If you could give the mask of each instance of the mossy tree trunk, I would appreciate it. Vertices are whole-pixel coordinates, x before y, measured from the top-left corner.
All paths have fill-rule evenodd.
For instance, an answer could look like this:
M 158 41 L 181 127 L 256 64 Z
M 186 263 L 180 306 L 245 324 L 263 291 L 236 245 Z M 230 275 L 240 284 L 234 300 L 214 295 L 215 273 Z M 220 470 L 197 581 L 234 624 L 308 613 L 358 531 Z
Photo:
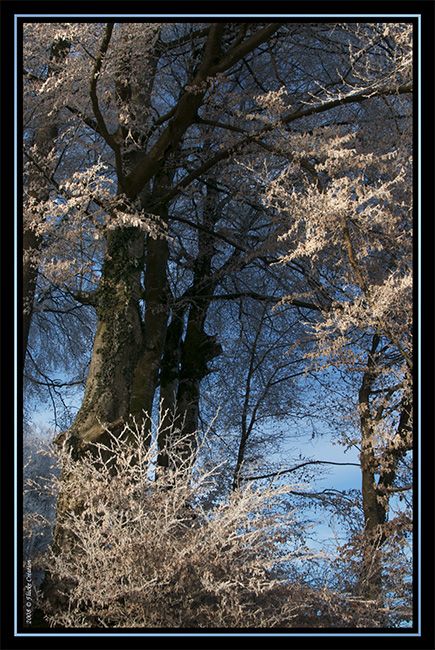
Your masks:
M 94 298 L 98 320 L 92 355 L 85 393 L 81 407 L 69 432 L 77 452 L 81 448 L 86 448 L 87 443 L 98 441 L 104 433 L 104 427 L 110 427 L 127 419 L 130 412 L 131 388 L 136 364 L 143 346 L 143 331 L 140 309 L 141 289 L 141 276 L 143 269 L 144 245 L 144 232 L 136 228 L 124 228 L 108 232 L 107 245 L 100 284 Z

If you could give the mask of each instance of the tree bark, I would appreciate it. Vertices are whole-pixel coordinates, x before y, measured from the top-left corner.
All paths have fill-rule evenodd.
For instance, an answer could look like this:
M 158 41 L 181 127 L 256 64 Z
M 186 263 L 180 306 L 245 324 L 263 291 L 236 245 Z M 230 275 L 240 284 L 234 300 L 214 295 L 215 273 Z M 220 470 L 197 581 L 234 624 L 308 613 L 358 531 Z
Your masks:
M 69 430 L 69 434 L 76 449 L 86 448 L 87 444 L 99 440 L 105 433 L 105 428 L 128 418 L 130 409 L 131 387 L 136 364 L 143 344 L 143 337 L 139 302 L 141 295 L 141 278 L 144 250 L 144 232 L 135 228 L 124 228 L 111 231 L 108 236 L 107 246 L 100 284 L 96 294 L 96 308 L 98 320 L 91 362 L 83 402 L 73 424 Z
M 205 333 L 204 326 L 209 300 L 198 306 L 192 307 L 189 316 L 186 337 L 182 350 L 179 381 L 177 395 L 177 412 L 182 425 L 180 429 L 180 439 L 175 441 L 177 458 L 180 465 L 191 464 L 195 458 L 197 447 L 197 434 L 199 423 L 199 413 L 200 385 L 202 380 L 209 372 L 208 363 L 214 358 L 222 353 L 222 349 L 216 338 Z
M 208 188 L 205 202 L 204 223 L 205 228 L 198 231 L 198 253 L 194 263 L 193 282 L 185 297 L 190 303 L 187 320 L 185 339 L 182 341 L 184 326 L 184 307 L 178 314 L 175 309 L 166 342 L 161 375 L 161 396 L 163 405 L 173 414 L 175 427 L 171 427 L 167 430 L 163 427 L 159 441 L 159 451 L 158 464 L 166 468 L 169 462 L 166 447 L 170 445 L 178 466 L 188 464 L 195 458 L 197 442 L 196 437 L 199 421 L 200 384 L 202 380 L 209 372 L 208 363 L 221 353 L 222 349 L 214 337 L 207 334 L 204 329 L 207 313 L 217 282 L 212 272 L 212 262 L 215 251 L 213 232 L 214 226 L 219 217 L 216 207 L 216 191 L 212 188 Z
M 159 383 L 160 385 L 160 408 L 161 420 L 159 429 L 158 446 L 159 452 L 157 462 L 158 467 L 165 468 L 169 468 L 169 461 L 168 446 L 171 434 L 176 424 L 177 416 L 177 397 L 180 375 L 180 370 L 183 342 L 185 307 L 178 309 L 175 307 L 172 312 L 171 322 L 168 327 L 165 340 L 164 351 L 161 363 Z
M 144 345 L 134 371 L 131 394 L 130 411 L 137 421 L 143 419 L 144 413 L 151 417 L 155 392 L 158 382 L 158 374 L 165 340 L 168 317 L 168 287 L 166 269 L 169 253 L 167 240 L 162 239 L 156 240 L 148 239 L 146 261 L 145 284 L 145 297 L 146 301 L 144 323 Z
M 359 588 L 363 596 L 371 600 L 377 600 L 382 597 L 382 567 L 381 548 L 384 541 L 383 525 L 385 524 L 387 513 L 387 506 L 385 500 L 381 498 L 377 488 L 375 474 L 378 469 L 374 451 L 372 416 L 370 408 L 370 395 L 373 384 L 376 378 L 376 368 L 377 364 L 376 353 L 380 340 L 379 334 L 375 334 L 372 339 L 372 345 L 368 355 L 367 367 L 364 373 L 359 394 L 359 401 L 361 436 L 361 447 L 362 501 L 364 516 L 364 541 L 362 574 Z

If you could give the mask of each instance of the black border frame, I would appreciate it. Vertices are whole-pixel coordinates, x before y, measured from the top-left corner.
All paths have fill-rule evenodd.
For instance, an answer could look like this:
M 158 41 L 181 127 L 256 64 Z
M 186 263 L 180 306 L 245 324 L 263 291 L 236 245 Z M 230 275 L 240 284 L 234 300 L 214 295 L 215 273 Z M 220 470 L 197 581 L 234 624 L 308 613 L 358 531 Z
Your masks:
M 151 4 L 140 0 L 96 0 L 92 3 L 77 0 L 73 4 L 55 0 L 3 0 L 1 7 L 2 112 L 1 153 L 2 157 L 1 268 L 2 294 L 2 316 L 0 324 L 2 351 L 1 366 L 4 377 L 2 385 L 2 502 L 2 576 L 1 629 L 6 648 L 30 648 L 40 642 L 45 648 L 82 645 L 85 639 L 93 638 L 92 644 L 115 647 L 121 642 L 123 647 L 140 647 L 144 639 L 163 640 L 186 638 L 190 642 L 223 640 L 220 631 L 251 643 L 259 639 L 264 642 L 303 643 L 303 647 L 323 647 L 333 641 L 336 648 L 352 646 L 362 648 L 373 644 L 374 639 L 396 648 L 435 648 L 434 625 L 434 480 L 433 405 L 435 396 L 433 387 L 434 349 L 434 234 L 434 116 L 435 0 L 358 0 L 262 2 L 251 0 L 204 2 L 197 0 L 168 2 L 159 0 Z M 14 172 L 13 165 L 14 137 L 13 129 L 14 117 L 14 14 L 40 14 L 39 22 L 55 13 L 74 14 L 99 13 L 127 13 L 166 14 L 195 13 L 207 14 L 215 19 L 225 13 L 240 13 L 240 19 L 251 13 L 284 14 L 313 14 L 316 21 L 327 22 L 329 18 L 318 19 L 315 14 L 330 14 L 330 20 L 337 20 L 336 13 L 352 14 L 356 17 L 342 20 L 359 20 L 359 14 L 419 14 L 421 18 L 421 176 L 422 180 L 421 233 L 421 400 L 421 499 L 421 636 L 411 636 L 411 630 L 390 630 L 326 629 L 300 630 L 301 636 L 291 636 L 296 630 L 283 630 L 288 636 L 277 636 L 280 630 L 148 630 L 157 636 L 149 637 L 146 630 L 114 630 L 105 634 L 101 629 L 94 631 L 105 636 L 94 636 L 91 630 L 65 630 L 66 637 L 58 637 L 59 630 L 23 628 L 19 631 L 20 637 L 14 635 L 14 581 L 13 538 L 14 522 L 13 499 L 13 429 L 14 417 L 20 417 L 20 404 L 16 415 L 13 411 L 14 361 L 13 352 L 13 314 L 14 310 L 13 279 L 14 250 L 13 231 Z M 416 286 L 415 291 L 414 310 L 417 317 L 418 298 Z M 17 377 L 20 373 L 21 356 L 18 352 Z M 201 632 L 215 633 L 213 637 L 202 637 Z M 138 637 L 123 636 L 130 632 L 142 634 Z M 18 399 L 21 394 L 21 384 L 18 378 Z M 19 346 L 21 324 L 17 322 Z M 418 185 L 415 180 L 414 192 L 417 198 Z M 83 633 L 85 637 L 74 636 L 75 631 Z M 415 251 L 417 260 L 417 237 L 415 237 Z M 418 505 L 415 494 L 415 513 Z M 301 22 L 312 18 L 299 18 Z M 352 632 L 359 636 L 346 636 Z M 365 636 L 369 632 L 375 636 Z

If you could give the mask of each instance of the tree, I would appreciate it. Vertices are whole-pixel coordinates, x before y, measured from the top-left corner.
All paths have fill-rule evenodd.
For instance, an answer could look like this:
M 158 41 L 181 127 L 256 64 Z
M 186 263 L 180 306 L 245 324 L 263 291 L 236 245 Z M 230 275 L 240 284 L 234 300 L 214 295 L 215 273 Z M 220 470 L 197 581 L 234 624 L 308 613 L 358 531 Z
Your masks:
M 40 164 L 47 166 L 47 158 L 51 160 L 48 166 L 48 170 L 52 169 L 55 162 L 55 154 L 52 150 L 58 134 L 55 118 L 48 121 L 44 115 L 35 111 L 31 101 L 25 106 L 24 123 L 26 139 L 30 140 L 29 148 L 31 153 L 24 151 L 31 162 L 28 166 L 28 172 L 29 176 L 27 186 L 28 198 L 27 205 L 29 210 L 24 212 L 25 220 L 23 224 L 23 349 L 24 361 L 26 356 L 30 325 L 32 316 L 38 269 L 38 253 L 42 243 L 41 233 L 37 227 L 41 225 L 32 212 L 32 207 L 46 201 L 49 193 L 49 185 Z M 49 51 L 49 60 L 46 70 L 46 81 L 50 80 L 58 71 L 66 57 L 69 47 L 69 42 L 61 37 L 55 37 Z M 24 94 L 27 98 L 36 93 L 43 79 L 25 71 L 24 81 L 31 87 L 26 89 Z
M 388 510 L 391 494 L 412 487 L 400 478 L 400 464 L 412 450 L 412 246 L 411 105 L 407 99 L 391 98 L 389 102 L 371 99 L 361 116 L 365 122 L 370 115 L 370 131 L 360 122 L 358 128 L 343 126 L 341 133 L 320 127 L 306 140 L 303 155 L 311 161 L 312 171 L 298 187 L 294 183 L 294 169 L 291 165 L 270 185 L 268 199 L 283 214 L 283 204 L 292 227 L 279 238 L 291 246 L 290 252 L 281 256 L 282 263 L 300 261 L 315 274 L 323 304 L 323 317 L 312 328 L 317 347 L 314 355 L 322 366 L 343 367 L 360 377 L 357 402 L 360 425 L 358 444 L 361 448 L 362 498 L 368 544 L 365 559 L 365 566 L 373 566 L 373 552 L 384 544 Z M 410 33 L 389 29 L 390 53 L 401 75 L 410 64 L 408 52 Z M 382 586 L 380 562 L 364 579 L 365 592 L 376 598 Z

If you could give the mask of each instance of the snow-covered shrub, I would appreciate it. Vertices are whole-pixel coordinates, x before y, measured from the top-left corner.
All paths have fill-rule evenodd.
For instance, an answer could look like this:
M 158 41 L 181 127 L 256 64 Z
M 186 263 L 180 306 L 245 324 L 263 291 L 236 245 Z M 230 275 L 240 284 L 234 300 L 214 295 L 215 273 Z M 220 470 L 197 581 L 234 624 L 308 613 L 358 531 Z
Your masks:
M 44 560 L 52 591 L 49 598 L 42 592 L 40 604 L 50 625 L 55 627 L 164 628 L 257 628 L 341 625 L 372 625 L 376 618 L 371 605 L 355 599 L 350 610 L 348 597 L 310 586 L 290 567 L 310 558 L 291 544 L 297 524 L 286 503 L 289 487 L 273 485 L 263 490 L 249 485 L 232 493 L 230 498 L 217 504 L 208 499 L 216 472 L 197 467 L 190 461 L 168 463 L 174 468 L 156 472 L 156 448 L 146 444 L 142 429 L 126 426 L 120 436 L 108 434 L 106 444 L 96 443 L 77 459 L 65 446 L 58 452 L 63 472 L 52 480 L 59 493 L 57 522 L 53 545 Z M 169 455 L 176 453 L 176 445 L 172 445 Z

